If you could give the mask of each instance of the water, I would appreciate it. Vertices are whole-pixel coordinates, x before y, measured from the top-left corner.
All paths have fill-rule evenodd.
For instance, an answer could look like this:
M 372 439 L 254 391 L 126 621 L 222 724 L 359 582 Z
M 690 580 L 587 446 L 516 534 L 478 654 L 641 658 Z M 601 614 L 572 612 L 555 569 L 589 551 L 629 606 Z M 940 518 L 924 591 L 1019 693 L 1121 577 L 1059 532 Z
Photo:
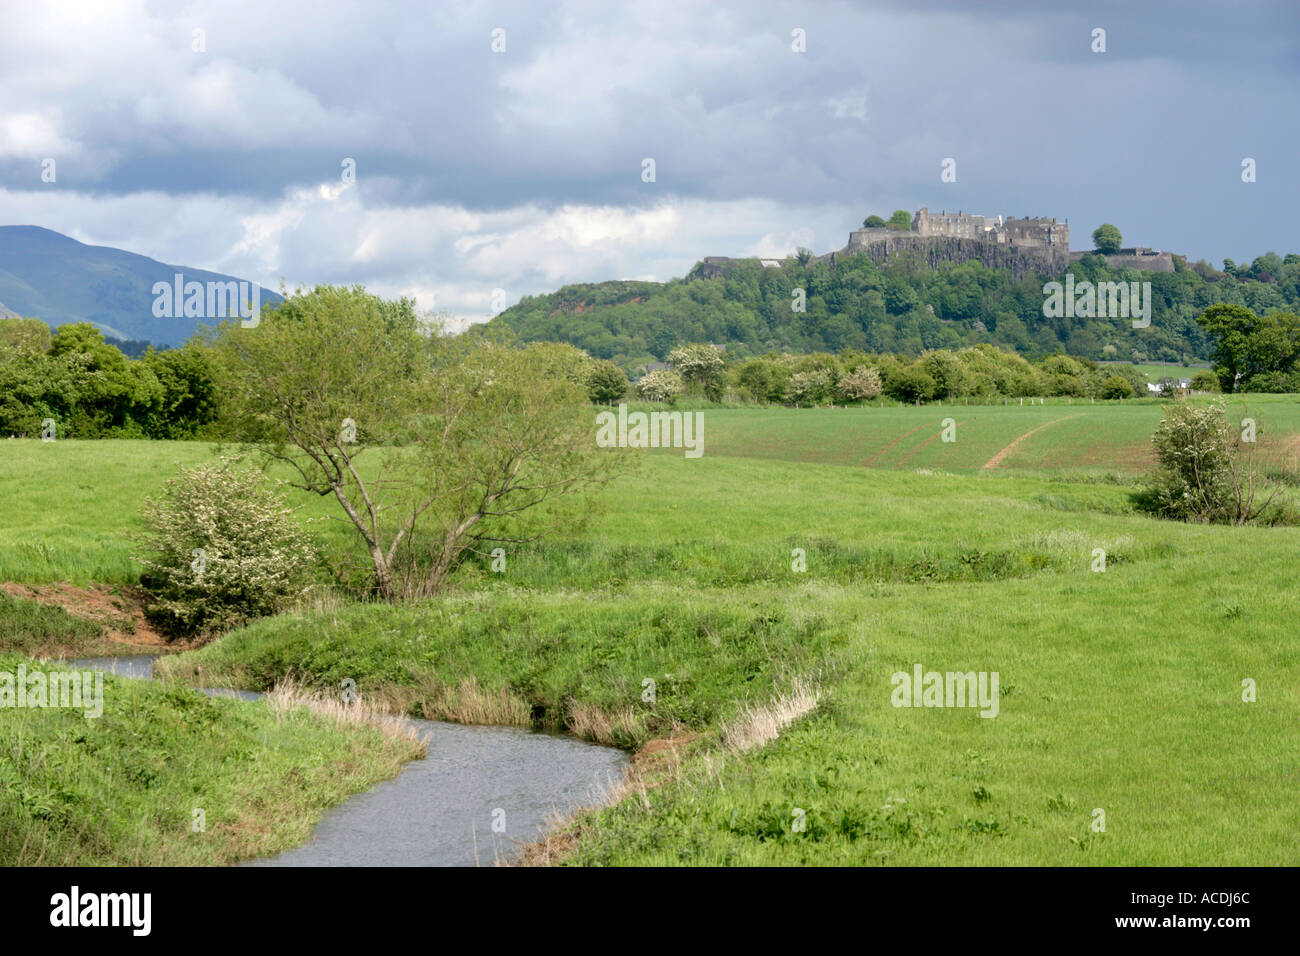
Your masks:
M 249 861 L 246 866 L 482 866 L 517 855 L 517 842 L 535 841 L 547 828 L 548 819 L 594 803 L 598 788 L 610 786 L 620 778 L 628 760 L 623 752 L 561 736 L 538 733 L 519 728 L 472 726 L 433 721 L 409 720 L 428 741 L 428 756 L 406 763 L 398 777 L 382 783 L 327 812 L 315 829 L 310 843 L 273 857 Z M 80 660 L 75 665 L 145 679 L 152 678 L 154 655 Z M 210 689 L 205 693 L 255 700 L 263 696 L 254 692 Z

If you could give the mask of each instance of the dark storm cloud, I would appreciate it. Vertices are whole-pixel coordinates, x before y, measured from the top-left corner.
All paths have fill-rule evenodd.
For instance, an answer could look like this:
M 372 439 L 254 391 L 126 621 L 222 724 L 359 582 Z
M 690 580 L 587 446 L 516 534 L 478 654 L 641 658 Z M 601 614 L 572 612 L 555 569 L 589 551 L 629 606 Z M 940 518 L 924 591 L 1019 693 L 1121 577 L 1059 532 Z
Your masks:
M 306 217 L 315 235 L 292 237 L 308 195 L 339 180 L 342 160 L 357 161 L 357 191 L 343 200 L 365 210 L 451 208 L 487 215 L 529 209 L 546 216 L 569 205 L 646 210 L 666 201 L 722 204 L 761 199 L 789 213 L 764 233 L 814 226 L 821 250 L 836 244 L 868 212 L 920 206 L 1070 218 L 1077 248 L 1103 219 L 1119 223 L 1128 240 L 1216 259 L 1286 249 L 1297 210 L 1294 196 L 1297 5 L 1290 3 L 890 2 L 606 5 L 225 3 L 182 13 L 152 3 L 90 4 L 6 13 L 0 44 L 0 183 L 14 208 L 32 208 L 43 157 L 59 160 L 59 188 L 105 203 L 151 194 L 213 204 L 211 232 L 233 230 L 220 257 L 254 249 L 274 258 L 246 221 L 259 206 L 278 245 L 389 278 L 408 268 L 397 249 L 371 256 L 345 216 Z M 750 228 L 720 249 L 680 249 L 646 273 L 709 253 L 737 252 L 761 240 Z M 510 275 L 512 285 L 556 274 L 531 262 Z M 1240 183 L 1240 162 L 1247 155 L 1259 161 L 1259 182 Z M 956 159 L 957 182 L 940 183 L 940 161 Z M 656 183 L 641 182 L 641 162 L 648 156 L 658 165 Z M 1106 53 L 1090 51 L 1095 27 L 1106 29 Z M 491 52 L 493 29 L 505 29 L 506 52 Z M 806 33 L 806 53 L 790 48 L 796 28 Z M 205 52 L 191 50 L 195 28 L 205 29 Z M 333 230 L 338 248 L 329 256 L 320 247 Z

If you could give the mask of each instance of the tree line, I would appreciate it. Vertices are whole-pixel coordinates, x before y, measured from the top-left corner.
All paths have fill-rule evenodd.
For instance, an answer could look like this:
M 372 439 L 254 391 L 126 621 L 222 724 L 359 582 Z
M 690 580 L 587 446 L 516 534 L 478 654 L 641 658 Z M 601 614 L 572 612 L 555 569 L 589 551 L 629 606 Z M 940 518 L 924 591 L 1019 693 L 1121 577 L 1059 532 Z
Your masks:
M 1300 256 L 1268 253 L 1244 267 L 1227 260 L 1222 270 L 1176 258 L 1172 274 L 1112 268 L 1101 255 L 1089 254 L 1068 268 L 1077 282 L 1151 282 L 1151 327 L 1135 329 L 1126 317 L 1044 316 L 1044 283 L 1063 276 L 1030 275 L 1016 281 L 1009 271 L 971 262 L 934 269 L 905 252 L 880 265 L 865 255 L 840 257 L 833 265 L 825 260 L 791 258 L 774 267 L 746 259 L 729 264 L 724 275 L 704 279 L 702 263 L 684 278 L 662 283 L 625 281 L 566 286 L 551 294 L 525 297 L 488 324 L 510 328 L 523 341 L 556 341 L 572 343 L 597 358 L 611 360 L 634 377 L 686 343 L 726 343 L 729 354 L 754 357 L 771 352 L 813 353 L 852 350 L 916 357 L 931 349 L 955 350 L 990 343 L 1036 359 L 1059 352 L 1091 360 L 1188 363 L 1210 358 L 1213 337 L 1196 319 L 1211 304 L 1238 305 L 1260 315 L 1281 311 L 1300 312 Z
M 568 344 L 545 343 L 548 360 L 592 404 L 606 404 L 631 398 L 670 403 L 684 398 L 809 406 L 887 399 L 911 403 L 962 398 L 1051 396 L 1116 399 L 1147 395 L 1147 377 L 1130 363 L 1102 363 L 1058 352 L 1034 360 L 989 343 L 927 350 L 916 356 L 851 348 L 802 354 L 774 351 L 750 357 L 703 342 L 677 346 L 665 353 L 666 368 L 655 368 L 631 384 L 622 367 Z M 52 424 L 54 437 L 244 440 L 246 424 L 231 416 L 235 364 L 221 364 L 213 332 L 201 332 L 179 349 L 149 350 L 130 359 L 87 322 L 65 325 L 54 332 L 37 319 L 0 319 L 0 435 L 35 438 Z M 1204 392 L 1300 392 L 1300 316 L 1287 312 L 1256 313 L 1243 306 L 1218 303 L 1207 308 L 1194 320 L 1206 337 L 1214 367 L 1191 376 L 1191 389 Z M 492 343 L 493 330 L 481 328 L 463 338 L 467 345 Z

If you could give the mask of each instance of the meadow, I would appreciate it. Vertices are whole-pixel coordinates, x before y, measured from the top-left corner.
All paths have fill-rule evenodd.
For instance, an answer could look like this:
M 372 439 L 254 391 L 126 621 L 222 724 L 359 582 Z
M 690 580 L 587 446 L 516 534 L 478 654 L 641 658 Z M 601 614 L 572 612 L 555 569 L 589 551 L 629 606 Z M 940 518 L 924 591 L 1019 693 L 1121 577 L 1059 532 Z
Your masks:
M 1300 746 L 1293 729 L 1300 689 L 1293 619 L 1300 605 L 1290 574 L 1298 529 L 1183 525 L 1138 514 L 1132 499 L 1161 409 L 1155 403 L 1041 405 L 705 410 L 705 456 L 691 461 L 677 451 L 633 452 L 637 465 L 603 492 L 591 524 L 510 552 L 502 573 L 481 556 L 461 567 L 447 596 L 408 605 L 354 604 L 323 587 L 301 606 L 159 664 L 179 682 L 202 666 L 205 683 L 266 690 L 286 677 L 325 691 L 352 677 L 363 695 L 407 714 L 480 722 L 543 724 L 641 754 L 619 801 L 574 820 L 537 859 L 577 864 L 908 864 L 1253 865 L 1297 863 L 1300 810 L 1287 796 L 1300 778 Z M 139 503 L 182 463 L 203 460 L 213 449 L 193 442 L 6 442 L 0 514 L 0 580 L 129 586 L 137 572 L 125 534 L 138 526 Z M 893 707 L 891 676 L 920 664 L 927 670 L 1000 673 L 1000 712 L 987 720 L 974 709 Z M 1250 396 L 1264 452 L 1285 461 L 1300 430 L 1300 407 L 1292 397 Z M 753 747 L 735 741 L 765 722 L 781 733 Z M 329 502 L 301 500 L 303 521 L 326 518 Z M 320 523 L 332 550 L 348 546 L 340 526 Z M 940 440 L 942 418 L 956 419 L 956 442 Z M 1244 680 L 1255 682 L 1257 700 L 1243 702 Z

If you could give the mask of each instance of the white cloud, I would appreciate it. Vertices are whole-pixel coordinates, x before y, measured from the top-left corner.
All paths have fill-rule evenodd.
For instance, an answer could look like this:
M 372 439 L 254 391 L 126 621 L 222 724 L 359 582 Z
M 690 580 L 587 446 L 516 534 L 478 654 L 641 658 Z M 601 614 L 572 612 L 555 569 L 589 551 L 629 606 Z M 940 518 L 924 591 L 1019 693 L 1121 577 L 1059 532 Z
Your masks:
M 508 304 L 527 294 L 549 293 L 564 284 L 626 278 L 666 279 L 682 275 L 704 255 L 780 255 L 824 237 L 822 252 L 842 246 L 852 225 L 838 207 L 796 207 L 766 200 L 714 201 L 669 197 L 647 208 L 570 204 L 548 209 L 531 203 L 492 212 L 477 212 L 442 204 L 366 207 L 361 191 L 347 189 L 335 200 L 323 198 L 318 188 L 293 189 L 271 206 L 251 197 L 204 195 L 174 198 L 152 192 L 109 198 L 69 192 L 51 195 L 0 190 L 0 208 L 9 208 L 14 222 L 36 222 L 89 243 L 114 246 L 177 264 L 226 272 L 277 289 L 282 277 L 288 286 L 359 282 L 383 296 L 411 295 L 421 310 L 449 311 L 463 322 L 487 319 L 494 288 L 505 289 Z

